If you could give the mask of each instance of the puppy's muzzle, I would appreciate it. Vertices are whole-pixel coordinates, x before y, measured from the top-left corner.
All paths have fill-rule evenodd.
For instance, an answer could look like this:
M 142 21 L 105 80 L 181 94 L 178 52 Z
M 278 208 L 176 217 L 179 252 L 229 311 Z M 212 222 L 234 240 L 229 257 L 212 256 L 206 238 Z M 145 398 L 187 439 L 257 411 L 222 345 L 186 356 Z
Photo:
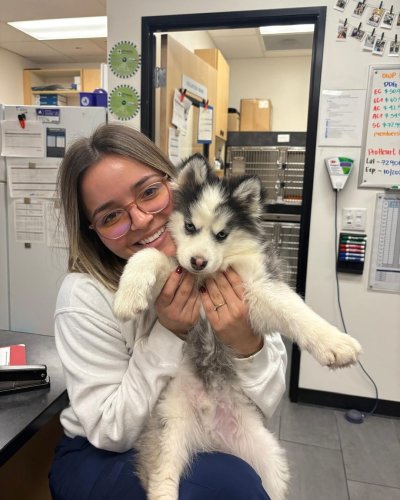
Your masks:
M 206 259 L 196 256 L 198 257 L 191 257 L 190 261 L 192 268 L 196 271 L 200 271 L 204 269 L 207 265 L 208 261 Z

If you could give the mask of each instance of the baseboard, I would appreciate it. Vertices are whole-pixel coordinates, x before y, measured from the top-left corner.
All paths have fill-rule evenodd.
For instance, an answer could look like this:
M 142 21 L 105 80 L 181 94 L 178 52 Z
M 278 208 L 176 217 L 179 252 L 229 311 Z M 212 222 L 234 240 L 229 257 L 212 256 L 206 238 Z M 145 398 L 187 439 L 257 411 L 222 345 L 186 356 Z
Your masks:
M 350 395 L 300 388 L 295 391 L 291 391 L 290 397 L 291 401 L 303 403 L 312 404 L 346 410 L 349 409 L 356 409 L 364 413 L 370 412 L 375 407 L 375 399 Z M 394 417 L 400 417 L 400 402 L 379 399 L 374 415 L 375 414 Z

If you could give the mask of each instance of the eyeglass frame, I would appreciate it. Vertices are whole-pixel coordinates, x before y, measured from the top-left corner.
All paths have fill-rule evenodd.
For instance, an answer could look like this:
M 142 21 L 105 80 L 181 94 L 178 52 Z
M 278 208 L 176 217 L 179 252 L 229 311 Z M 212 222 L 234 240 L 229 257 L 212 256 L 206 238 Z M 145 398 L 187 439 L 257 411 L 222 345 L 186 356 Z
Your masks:
M 161 209 L 153 212 L 149 212 L 142 209 L 136 204 L 136 200 L 134 200 L 122 207 L 118 207 L 114 209 L 115 210 L 124 210 L 128 215 L 130 219 L 131 223 L 130 227 L 132 227 L 133 221 L 129 210 L 133 205 L 144 214 L 149 214 L 154 215 L 162 212 L 168 205 L 171 200 L 171 193 L 169 185 L 168 187 L 168 182 L 170 178 L 168 174 L 166 174 L 159 180 L 154 182 L 139 192 L 139 194 L 149 187 L 158 182 L 163 183 L 167 189 L 168 193 L 168 203 Z M 95 221 L 89 225 L 89 229 L 93 230 L 103 238 L 111 240 L 117 240 L 121 238 L 127 234 L 130 229 L 127 229 L 127 231 L 121 235 L 115 238 L 106 237 L 101 234 L 96 227 L 97 221 L 104 217 L 114 210 L 110 210 L 110 211 L 104 214 L 97 217 Z

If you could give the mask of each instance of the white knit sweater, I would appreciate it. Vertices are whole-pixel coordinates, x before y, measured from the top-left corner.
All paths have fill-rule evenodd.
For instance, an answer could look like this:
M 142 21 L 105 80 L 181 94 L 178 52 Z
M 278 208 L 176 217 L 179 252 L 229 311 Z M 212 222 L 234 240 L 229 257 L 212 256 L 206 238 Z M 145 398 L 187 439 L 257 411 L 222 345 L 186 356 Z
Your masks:
M 170 378 L 174 376 L 181 360 L 184 342 L 164 327 L 156 320 L 154 312 L 144 314 L 137 325 L 130 321 L 122 323 L 115 318 L 112 309 L 113 293 L 87 274 L 73 273 L 67 275 L 62 284 L 58 296 L 55 315 L 55 337 L 57 349 L 62 363 L 70 404 L 61 414 L 61 422 L 68 437 L 84 436 L 95 446 L 102 449 L 122 452 L 132 448 L 162 390 Z M 244 392 L 254 401 L 267 418 L 273 414 L 285 389 L 285 375 L 287 359 L 285 348 L 279 334 L 266 336 L 263 349 L 252 357 L 235 360 Z

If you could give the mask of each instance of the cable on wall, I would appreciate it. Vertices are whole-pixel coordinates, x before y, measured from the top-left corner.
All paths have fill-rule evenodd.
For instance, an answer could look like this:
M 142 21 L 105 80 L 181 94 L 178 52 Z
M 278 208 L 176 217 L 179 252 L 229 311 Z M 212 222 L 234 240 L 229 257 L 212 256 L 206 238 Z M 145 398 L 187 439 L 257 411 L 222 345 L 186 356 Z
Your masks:
M 365 413 L 360 412 L 359 410 L 353 409 L 348 410 L 345 414 L 345 418 L 351 423 L 355 423 L 359 424 L 363 422 L 365 418 L 370 416 L 374 414 L 377 408 L 379 399 L 379 395 L 377 386 L 375 382 L 372 378 L 359 360 L 358 359 L 358 363 L 364 373 L 368 378 L 371 382 L 374 388 L 375 392 L 375 399 L 373 407 L 369 412 Z M 342 309 L 341 302 L 339 282 L 339 278 L 337 269 L 335 269 L 336 285 L 338 306 L 341 320 L 345 334 L 349 334 L 348 333 Z M 338 252 L 336 243 L 337 241 L 338 229 L 337 231 L 338 217 L 338 189 L 334 189 L 335 193 L 335 236 L 334 240 L 336 257 Z

